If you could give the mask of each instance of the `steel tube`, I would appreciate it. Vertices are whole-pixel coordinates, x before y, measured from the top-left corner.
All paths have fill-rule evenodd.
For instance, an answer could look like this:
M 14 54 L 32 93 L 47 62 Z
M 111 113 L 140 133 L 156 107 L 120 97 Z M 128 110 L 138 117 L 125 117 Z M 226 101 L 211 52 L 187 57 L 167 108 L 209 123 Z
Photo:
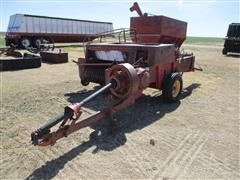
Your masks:
M 112 83 L 111 82 L 107 84 L 97 91 L 83 100 L 79 103 L 80 106 L 84 105 L 86 103 L 97 96 L 101 93 L 112 87 Z
M 48 130 L 52 127 L 54 126 L 63 120 L 67 115 L 66 115 L 63 113 L 60 114 L 56 117 L 50 120 L 45 124 L 38 129 L 38 136 L 41 136 L 42 135 Z
M 73 116 L 73 111 L 72 113 L 70 112 L 66 114 L 66 112 L 64 113 L 62 113 L 55 118 L 50 120 L 45 124 L 42 126 L 37 130 L 38 136 L 39 137 L 40 137 L 47 131 L 54 126 L 60 122 L 65 118 L 71 118 L 69 117 Z M 84 105 L 86 103 L 97 96 L 101 93 L 112 87 L 112 83 L 109 83 L 107 84 L 103 87 L 94 93 L 83 100 L 79 103 L 80 106 Z

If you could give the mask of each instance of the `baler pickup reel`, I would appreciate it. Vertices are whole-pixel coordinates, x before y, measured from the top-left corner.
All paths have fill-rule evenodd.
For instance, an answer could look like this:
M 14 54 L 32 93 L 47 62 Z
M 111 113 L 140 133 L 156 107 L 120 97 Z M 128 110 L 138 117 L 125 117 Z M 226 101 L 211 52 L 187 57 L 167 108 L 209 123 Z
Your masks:
M 50 145 L 54 145 L 58 139 L 65 137 L 74 132 L 82 128 L 89 126 L 102 119 L 111 118 L 111 115 L 116 112 L 133 104 L 137 98 L 141 96 L 142 92 L 148 85 L 148 79 L 149 75 L 147 70 L 141 70 L 141 68 L 136 69 L 131 65 L 127 63 L 124 63 L 119 65 L 115 65 L 111 67 L 105 71 L 106 79 L 106 85 L 101 88 L 94 93 L 83 100 L 79 103 L 71 104 L 65 107 L 64 112 L 55 118 L 49 121 L 31 134 L 31 140 L 33 145 L 45 146 Z M 81 109 L 83 105 L 90 101 L 101 93 L 109 91 L 108 96 L 110 106 L 105 109 L 94 114 L 89 117 L 82 119 L 80 117 L 82 113 Z M 51 128 L 60 123 L 59 128 L 55 131 L 51 131 Z

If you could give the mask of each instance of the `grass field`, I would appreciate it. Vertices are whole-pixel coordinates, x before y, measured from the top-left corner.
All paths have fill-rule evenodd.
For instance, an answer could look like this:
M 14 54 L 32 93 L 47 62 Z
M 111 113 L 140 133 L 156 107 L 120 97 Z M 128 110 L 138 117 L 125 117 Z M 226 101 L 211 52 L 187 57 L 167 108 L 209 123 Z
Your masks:
M 4 40 L 5 35 L 2 33 L 0 33 L 0 47 L 5 46 L 5 38 Z
M 186 40 L 185 39 L 185 44 L 192 44 L 207 45 L 223 45 L 224 41 L 224 39 L 223 38 L 213 37 L 194 37 L 188 36 Z
M 192 44 L 207 45 L 223 45 L 224 41 L 224 39 L 223 38 L 211 37 L 194 37 L 188 36 L 186 40 L 185 39 L 185 44 Z M 1 32 L 0 37 L 0 47 L 6 46 L 5 45 L 5 41 L 4 36 Z

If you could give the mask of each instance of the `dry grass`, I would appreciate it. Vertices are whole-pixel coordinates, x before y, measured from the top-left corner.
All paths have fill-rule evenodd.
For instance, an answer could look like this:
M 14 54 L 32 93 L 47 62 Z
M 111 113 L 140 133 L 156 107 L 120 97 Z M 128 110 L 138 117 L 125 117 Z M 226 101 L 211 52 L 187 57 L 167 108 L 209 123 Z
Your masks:
M 17 71 L 1 72 L 1 90 L 2 96 L 1 101 L 1 124 L 0 128 L 1 138 L 1 156 L 0 175 L 1 179 L 31 178 L 38 179 L 44 178 L 49 179 L 131 179 L 162 178 L 239 179 L 239 103 L 239 65 L 240 61 L 239 57 L 232 56 L 226 57 L 221 55 L 221 48 L 197 47 L 186 46 L 185 50 L 195 53 L 197 65 L 202 67 L 205 71 L 184 74 L 184 91 L 180 102 L 171 105 L 162 103 L 161 94 L 156 90 L 148 88 L 145 92 L 146 96 L 138 100 L 136 105 L 116 114 L 118 131 L 114 134 L 107 133 L 107 124 L 100 124 L 90 128 L 86 128 L 70 136 L 59 141 L 55 146 L 43 148 L 30 146 L 30 133 L 49 119 L 57 115 L 68 102 L 76 102 L 95 91 L 95 83 L 87 87 L 82 87 L 79 82 L 77 66 L 72 62 L 64 64 L 47 64 L 43 63 L 41 68 Z M 84 107 L 84 116 L 103 107 L 104 96 L 100 96 Z M 84 54 L 82 48 L 66 47 L 64 50 L 69 52 L 69 59 L 76 59 Z M 149 143 L 154 139 L 154 146 Z

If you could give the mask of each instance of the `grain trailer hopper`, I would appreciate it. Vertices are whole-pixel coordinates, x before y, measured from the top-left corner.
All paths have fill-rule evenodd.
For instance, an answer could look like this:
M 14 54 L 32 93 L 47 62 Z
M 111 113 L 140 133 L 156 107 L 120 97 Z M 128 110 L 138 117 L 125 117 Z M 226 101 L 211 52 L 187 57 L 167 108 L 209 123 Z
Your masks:
M 17 45 L 22 47 L 27 48 L 31 46 L 36 47 L 44 41 L 42 40 L 46 40 L 52 43 L 56 42 L 57 43 L 80 42 L 83 42 L 89 40 L 91 40 L 97 37 L 96 35 L 102 32 L 109 31 L 113 29 L 112 23 L 108 22 L 91 21 L 85 20 L 72 19 L 53 17 L 32 15 L 22 14 L 15 14 L 10 17 L 10 19 L 5 39 L 6 39 L 6 46 L 13 45 Z

